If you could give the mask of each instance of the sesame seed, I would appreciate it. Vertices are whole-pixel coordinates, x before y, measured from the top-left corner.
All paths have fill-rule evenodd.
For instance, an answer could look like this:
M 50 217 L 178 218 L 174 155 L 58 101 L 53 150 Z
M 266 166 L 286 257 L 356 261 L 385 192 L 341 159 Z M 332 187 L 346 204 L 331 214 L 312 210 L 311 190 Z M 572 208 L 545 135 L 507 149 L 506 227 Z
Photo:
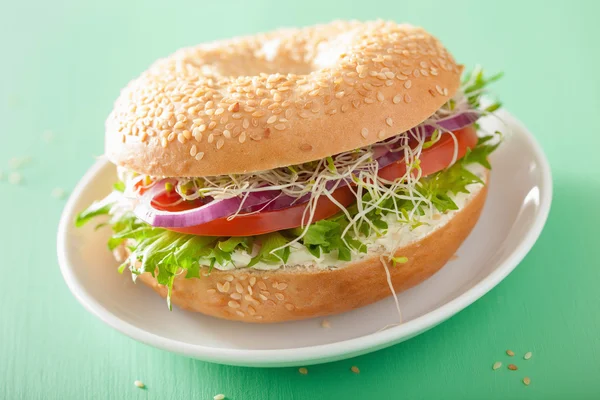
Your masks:
M 243 287 L 239 282 L 237 284 L 236 282 L 235 288 L 236 286 L 236 291 L 241 294 L 242 293 L 244 292 Z
M 384 139 L 386 134 L 385 130 L 380 130 L 378 133 L 378 138 L 380 139 Z
M 213 397 L 213 400 L 223 400 L 225 399 L 225 395 L 223 394 L 218 394 Z
M 359 368 L 356 366 L 352 366 L 351 369 L 352 372 L 356 374 L 359 374 L 360 372 Z
M 384 100 L 384 96 L 383 93 L 379 91 L 378 93 L 377 91 L 377 99 L 381 102 L 385 101 Z
M 410 79 L 405 81 L 404 86 L 406 89 L 410 89 L 412 85 L 412 81 Z
M 282 301 L 286 298 L 285 297 L 283 294 L 279 293 L 275 293 L 275 296 L 277 300 Z
M 393 103 L 396 104 L 400 103 L 402 101 L 402 97 L 401 95 L 397 95 L 393 97 Z
M 13 169 L 19 169 L 31 163 L 31 157 L 27 156 L 23 156 L 25 157 L 14 157 L 10 159 L 8 163 L 10 168 Z
M 532 356 L 532 352 L 530 351 L 526 353 L 525 352 L 524 358 L 525 360 L 529 360 Z
M 516 365 L 512 364 L 509 364 L 507 368 L 510 370 L 514 370 L 513 371 L 518 369 Z
M 16 172 L 13 172 L 8 175 L 8 180 L 9 184 L 13 185 L 17 185 L 21 183 L 22 181 L 22 176 L 20 173 Z
M 200 161 L 204 156 L 204 152 L 199 152 L 195 155 L 195 159 L 198 161 Z
M 515 354 L 512 350 L 506 350 L 506 354 L 509 356 L 513 357 Z
M 362 128 L 361 133 L 361 134 L 363 138 L 367 138 L 368 136 L 368 129 L 366 128 Z
M 52 142 L 54 138 L 54 134 L 52 131 L 48 130 L 47 130 L 42 133 L 42 138 L 44 142 L 48 143 Z
M 524 379 L 523 377 L 523 383 L 527 386 L 529 386 L 531 382 L 531 379 L 529 377 L 525 377 Z
M 235 308 L 239 308 L 240 307 L 240 303 L 239 303 L 235 301 L 232 300 L 228 302 L 228 306 L 235 309 Z
M 497 370 L 498 369 L 502 366 L 502 362 L 497 361 L 497 362 L 494 363 L 492 367 L 493 370 Z
M 412 100 L 410 95 L 406 94 L 404 95 L 404 99 L 406 103 L 410 103 L 411 101 Z
M 285 130 L 286 128 L 285 124 L 278 124 L 274 126 L 275 129 L 281 131 Z
M 134 384 L 135 386 L 142 389 L 146 387 L 145 386 L 144 383 L 140 382 L 142 381 L 136 380 L 135 379 Z
M 299 373 L 303 375 L 307 375 L 308 373 L 308 372 L 307 368 L 303 367 L 302 367 L 298 369 Z
M 392 127 L 393 125 L 393 119 L 391 117 L 387 117 L 385 121 L 388 126 Z
M 62 199 L 65 197 L 66 193 L 66 192 L 64 189 L 60 188 L 54 188 L 51 193 L 51 196 L 56 199 Z

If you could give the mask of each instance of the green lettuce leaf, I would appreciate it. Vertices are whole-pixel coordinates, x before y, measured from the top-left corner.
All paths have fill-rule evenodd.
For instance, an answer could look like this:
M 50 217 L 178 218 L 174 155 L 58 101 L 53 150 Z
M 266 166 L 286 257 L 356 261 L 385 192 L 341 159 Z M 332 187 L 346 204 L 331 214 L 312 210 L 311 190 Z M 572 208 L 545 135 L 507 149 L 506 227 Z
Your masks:
M 92 204 L 89 208 L 82 212 L 78 214 L 75 220 L 75 227 L 81 227 L 88 223 L 89 221 L 98 216 L 105 215 L 109 215 L 110 210 L 112 205 L 110 204 L 99 207 L 95 204 Z

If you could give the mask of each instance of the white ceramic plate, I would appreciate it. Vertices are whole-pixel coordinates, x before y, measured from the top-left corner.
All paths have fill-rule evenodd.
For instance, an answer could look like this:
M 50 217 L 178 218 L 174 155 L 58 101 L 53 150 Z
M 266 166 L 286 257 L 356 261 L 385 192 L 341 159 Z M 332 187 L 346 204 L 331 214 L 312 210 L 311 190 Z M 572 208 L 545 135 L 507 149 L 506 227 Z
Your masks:
M 107 194 L 115 180 L 115 167 L 107 161 L 100 161 L 90 169 L 76 187 L 64 210 L 58 232 L 58 256 L 64 279 L 75 296 L 85 308 L 110 326 L 139 341 L 166 350 L 207 361 L 244 366 L 295 366 L 326 362 L 352 357 L 389 346 L 417 335 L 439 324 L 475 301 L 504 279 L 524 257 L 539 236 L 549 211 L 552 193 L 550 169 L 542 151 L 529 132 L 507 113 L 500 113 L 507 127 L 494 120 L 482 121 L 486 128 L 510 131 L 504 143 L 492 156 L 493 168 L 488 199 L 481 218 L 473 232 L 458 251 L 458 259 L 451 261 L 429 280 L 399 295 L 404 324 L 379 331 L 383 327 L 397 322 L 397 315 L 391 298 L 357 310 L 328 318 L 331 328 L 321 328 L 321 319 L 266 325 L 256 325 L 225 321 L 176 309 L 169 311 L 164 300 L 142 284 L 133 284 L 129 276 L 116 273 L 117 264 L 106 248 L 109 229 L 94 231 L 92 225 L 77 229 L 73 224 L 76 213 Z

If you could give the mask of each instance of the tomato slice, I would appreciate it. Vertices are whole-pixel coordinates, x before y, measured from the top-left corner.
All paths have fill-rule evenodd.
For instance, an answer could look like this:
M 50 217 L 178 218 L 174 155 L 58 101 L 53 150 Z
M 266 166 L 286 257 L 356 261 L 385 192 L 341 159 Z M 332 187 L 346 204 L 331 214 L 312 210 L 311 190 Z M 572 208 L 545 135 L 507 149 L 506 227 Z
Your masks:
M 225 218 L 221 218 L 196 226 L 181 228 L 167 228 L 173 231 L 202 236 L 251 236 L 298 227 L 302 225 L 302 220 L 306 204 L 302 204 L 283 209 L 246 215 L 242 214 L 229 221 Z M 445 133 L 435 145 L 422 151 L 420 158 L 420 164 L 423 176 L 429 175 L 447 168 L 453 160 L 455 144 L 451 136 Z M 475 148 L 478 138 L 474 127 L 466 127 L 454 132 L 458 145 L 457 160 L 465 155 L 468 148 Z M 334 215 L 340 211 L 339 207 L 323 195 L 318 201 L 312 221 L 316 222 Z M 380 170 L 378 175 L 385 179 L 392 180 L 402 177 L 406 172 L 406 164 L 401 160 Z M 346 208 L 357 200 L 350 187 L 344 187 L 337 190 L 331 195 Z M 174 211 L 180 211 L 197 207 L 203 204 L 200 199 L 193 202 L 183 202 L 175 206 L 163 207 L 158 208 Z M 179 196 L 174 192 L 155 199 L 163 203 L 173 203 Z
M 300 204 L 282 210 L 270 211 L 246 215 L 242 214 L 229 221 L 225 218 L 221 218 L 196 226 L 181 228 L 167 228 L 170 230 L 183 233 L 204 236 L 250 236 L 263 234 L 276 231 L 294 228 L 301 226 L 303 221 L 303 215 L 307 204 Z M 328 218 L 336 214 L 340 211 L 339 207 L 328 198 L 322 195 L 318 200 L 313 218 L 313 222 Z M 354 203 L 356 199 L 351 189 L 348 186 L 337 189 L 332 193 L 332 197 L 341 204 L 346 207 Z
M 440 171 L 448 167 L 452 163 L 455 147 L 454 139 L 448 134 L 443 134 L 437 143 L 429 148 L 422 151 L 419 158 L 422 176 L 426 176 Z M 461 158 L 466 154 L 467 148 L 475 148 L 478 139 L 475 127 L 469 126 L 453 132 L 458 142 L 458 147 L 457 160 Z M 379 176 L 388 180 L 394 180 L 404 176 L 406 172 L 406 165 L 403 159 L 384 168 L 379 171 Z

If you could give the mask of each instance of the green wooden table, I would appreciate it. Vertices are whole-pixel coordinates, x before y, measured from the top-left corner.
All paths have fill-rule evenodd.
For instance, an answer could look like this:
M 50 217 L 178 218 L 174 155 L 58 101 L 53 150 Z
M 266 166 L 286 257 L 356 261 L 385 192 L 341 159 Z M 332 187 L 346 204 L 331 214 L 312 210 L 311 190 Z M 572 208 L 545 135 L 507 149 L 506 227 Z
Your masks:
M 371 398 L 412 399 L 426 398 L 487 399 L 583 399 L 600 398 L 600 212 L 599 131 L 600 102 L 599 1 L 567 1 L 366 1 L 356 5 L 349 1 L 306 0 L 288 5 L 283 1 L 188 1 L 166 2 L 106 0 L 99 2 L 22 0 L 1 3 L 0 10 L 0 168 L 3 172 L 0 201 L 3 226 L 0 248 L 0 399 L 209 399 L 222 392 L 230 399 L 364 399 Z M 503 70 L 506 76 L 495 88 L 507 107 L 535 133 L 548 155 L 554 173 L 555 197 L 547 226 L 529 256 L 503 283 L 469 308 L 438 327 L 408 342 L 359 358 L 309 368 L 308 375 L 300 375 L 296 369 L 255 369 L 221 366 L 184 358 L 139 344 L 115 332 L 84 311 L 69 292 L 60 275 L 55 253 L 55 231 L 63 203 L 55 189 L 70 190 L 103 149 L 103 123 L 121 87 L 156 59 L 180 47 L 204 41 L 276 28 L 283 25 L 305 25 L 341 18 L 373 19 L 379 17 L 420 24 L 439 36 L 459 60 L 469 66 L 479 62 L 491 71 Z M 9 184 L 10 165 L 21 162 L 20 157 L 31 157 L 28 165 L 20 166 L 23 181 L 18 185 Z M 516 362 L 519 371 L 492 370 L 493 361 Z M 136 378 L 148 385 L 144 391 L 133 386 Z M 510 348 L 518 354 L 512 360 L 503 352 Z M 522 361 L 525 351 L 533 351 L 532 360 Z M 520 381 L 527 375 L 532 379 L 528 388 Z M 349 370 L 354 364 L 360 368 L 358 376 Z

